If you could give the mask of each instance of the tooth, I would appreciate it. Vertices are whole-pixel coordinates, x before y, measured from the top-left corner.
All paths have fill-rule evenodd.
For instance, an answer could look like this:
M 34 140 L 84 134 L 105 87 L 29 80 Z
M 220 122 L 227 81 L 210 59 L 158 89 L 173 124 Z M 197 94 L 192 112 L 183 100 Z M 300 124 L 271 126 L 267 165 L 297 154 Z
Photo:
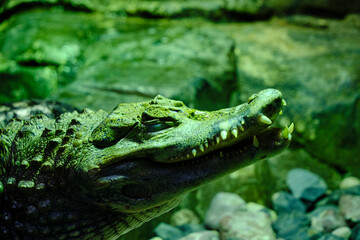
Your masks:
M 260 115 L 262 116 L 259 116 L 258 121 L 262 123 L 270 125 L 271 124 L 272 124 L 271 118 L 270 120 L 267 116 L 263 115 Z
M 187 154 L 187 158 L 190 158 L 190 156 L 191 155 Z
M 279 115 L 282 115 L 283 113 L 281 109 L 279 112 Z
M 193 149 L 192 151 L 192 155 L 195 157 L 197 152 L 196 149 Z
M 221 130 L 220 136 L 221 134 L 221 139 L 224 140 L 226 140 L 227 136 L 227 131 L 223 130 L 222 132 Z
M 243 125 L 240 125 L 239 129 L 240 128 L 243 132 L 244 130 L 244 129 Z
M 209 141 L 205 140 L 204 144 L 207 149 L 208 147 L 208 142 Z
M 231 132 L 236 139 L 238 135 L 238 131 L 237 128 L 235 128 L 231 130 Z
M 289 130 L 288 128 L 290 135 L 294 130 L 294 123 L 291 123 L 289 127 Z
M 199 147 L 199 149 L 202 151 L 200 152 L 204 152 L 204 147 L 201 143 Z
M 220 151 L 220 157 L 223 158 L 223 153 L 224 152 Z
M 282 100 L 282 106 L 286 106 L 287 103 L 286 102 L 283 98 Z
M 289 130 L 289 129 L 285 124 L 284 130 L 282 132 L 283 138 L 288 139 L 290 134 L 291 137 Z
M 254 134 L 253 141 L 253 146 L 257 148 L 259 147 L 259 142 L 256 136 Z
M 216 136 L 216 142 L 219 143 L 220 141 L 220 137 Z

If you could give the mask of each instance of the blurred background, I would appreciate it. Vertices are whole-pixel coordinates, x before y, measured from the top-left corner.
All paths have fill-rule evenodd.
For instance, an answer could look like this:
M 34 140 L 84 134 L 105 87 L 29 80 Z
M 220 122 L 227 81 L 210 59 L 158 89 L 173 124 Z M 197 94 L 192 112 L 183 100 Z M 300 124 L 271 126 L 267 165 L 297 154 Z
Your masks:
M 120 0 L 0 0 L 0 103 L 1 121 L 14 117 L 19 117 L 13 108 L 16 102 L 32 99 L 31 105 L 47 104 L 59 114 L 64 111 L 85 108 L 111 110 L 119 103 L 146 101 L 160 94 L 170 98 L 183 101 L 187 106 L 203 110 L 213 110 L 237 105 L 247 101 L 252 94 L 266 88 L 276 88 L 282 92 L 287 104 L 277 122 L 280 127 L 295 122 L 294 139 L 289 149 L 275 157 L 240 170 L 188 195 L 179 208 L 142 226 L 120 239 L 148 239 L 154 236 L 154 229 L 161 221 L 178 225 L 173 215 L 184 209 L 191 211 L 182 216 L 181 224 L 197 224 L 203 221 L 212 198 L 219 191 L 236 193 L 246 201 L 256 203 L 269 208 L 274 207 L 273 193 L 289 190 L 289 170 L 296 168 L 307 169 L 327 183 L 322 197 L 331 195 L 343 180 L 351 176 L 360 178 L 360 0 L 187 0 L 159 1 L 145 0 L 134 1 Z M 359 218 L 354 220 L 345 219 L 347 227 L 360 232 Z M 314 203 L 307 203 L 305 213 L 314 209 Z M 354 200 L 360 209 L 360 197 Z M 307 223 L 308 230 L 314 228 L 312 223 Z M 332 231 L 322 229 L 321 235 Z M 358 178 L 351 178 L 359 184 Z

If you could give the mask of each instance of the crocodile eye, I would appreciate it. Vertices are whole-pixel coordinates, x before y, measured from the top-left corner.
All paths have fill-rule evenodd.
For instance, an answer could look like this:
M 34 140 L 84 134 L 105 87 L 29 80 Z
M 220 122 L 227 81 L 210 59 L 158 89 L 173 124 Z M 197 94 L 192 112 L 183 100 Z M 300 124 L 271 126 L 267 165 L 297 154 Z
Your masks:
M 165 124 L 161 123 L 157 123 L 157 124 L 148 125 L 147 128 L 148 131 L 151 132 L 155 132 L 160 131 L 164 129 L 169 128 L 169 126 Z
M 254 94 L 248 98 L 248 104 L 254 100 L 254 99 L 258 97 L 257 94 Z
M 172 127 L 175 126 L 175 123 L 171 121 L 162 121 L 158 119 L 153 119 L 155 120 L 147 121 L 143 123 L 146 128 L 147 132 L 151 132 L 152 133 L 164 130 Z

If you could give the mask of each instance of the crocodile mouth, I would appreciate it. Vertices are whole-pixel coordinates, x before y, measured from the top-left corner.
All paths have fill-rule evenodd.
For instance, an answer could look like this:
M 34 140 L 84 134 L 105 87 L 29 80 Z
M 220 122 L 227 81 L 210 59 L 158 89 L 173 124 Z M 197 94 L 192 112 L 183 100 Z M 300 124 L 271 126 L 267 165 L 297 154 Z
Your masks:
M 122 212 L 138 212 L 160 206 L 184 194 L 194 190 L 205 184 L 255 162 L 262 159 L 268 158 L 279 153 L 289 145 L 292 137 L 291 136 L 294 126 L 292 123 L 289 127 L 281 128 L 269 127 L 253 136 L 244 139 L 234 144 L 185 161 L 169 163 L 149 161 L 147 157 L 141 158 L 128 159 L 110 167 L 103 169 L 96 175 L 97 185 L 100 189 L 105 188 L 104 192 L 110 196 L 115 195 L 107 200 L 109 204 Z
M 292 123 L 289 127 L 284 125 L 284 128 L 268 127 L 258 133 L 231 144 L 224 146 L 215 150 L 210 151 L 205 154 L 197 156 L 193 156 L 186 160 L 172 163 L 176 165 L 178 164 L 183 166 L 186 165 L 190 165 L 199 164 L 203 162 L 208 162 L 214 159 L 218 161 L 220 159 L 219 163 L 223 160 L 229 159 L 236 162 L 236 159 L 243 159 L 245 164 L 246 165 L 251 164 L 246 162 L 246 158 L 253 161 L 260 159 L 264 159 L 272 156 L 289 146 L 292 138 L 292 133 L 294 129 L 294 124 Z

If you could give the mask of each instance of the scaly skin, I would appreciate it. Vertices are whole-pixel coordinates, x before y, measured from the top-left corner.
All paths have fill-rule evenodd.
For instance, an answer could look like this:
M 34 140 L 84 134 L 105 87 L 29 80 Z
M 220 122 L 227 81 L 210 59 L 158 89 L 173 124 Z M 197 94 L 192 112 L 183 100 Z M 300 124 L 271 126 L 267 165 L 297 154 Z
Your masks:
M 105 111 L 94 112 L 86 109 L 82 112 L 65 113 L 57 119 L 50 119 L 42 115 L 36 116 L 26 121 L 14 119 L 0 130 L 0 239 L 113 239 L 170 210 L 181 200 L 181 196 L 214 179 L 234 171 L 255 161 L 278 153 L 289 145 L 291 136 L 287 129 L 268 128 L 278 115 L 283 104 L 281 93 L 273 89 L 267 89 L 252 96 L 247 103 L 232 108 L 211 112 L 200 111 L 188 108 L 181 102 L 172 100 L 159 96 L 148 102 L 118 105 L 109 115 Z

